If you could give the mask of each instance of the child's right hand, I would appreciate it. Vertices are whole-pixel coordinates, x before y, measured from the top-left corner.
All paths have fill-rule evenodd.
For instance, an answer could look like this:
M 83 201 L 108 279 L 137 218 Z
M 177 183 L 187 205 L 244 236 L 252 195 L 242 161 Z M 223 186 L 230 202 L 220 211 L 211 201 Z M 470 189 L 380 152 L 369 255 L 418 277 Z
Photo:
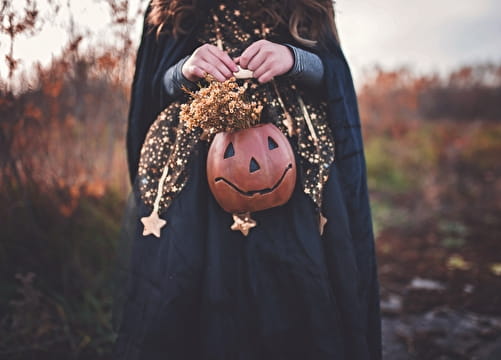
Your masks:
M 204 44 L 195 50 L 188 60 L 184 64 L 182 68 L 182 73 L 185 78 L 190 81 L 195 82 L 209 74 L 213 76 L 217 80 L 221 82 L 227 80 L 233 76 L 233 73 L 238 71 L 238 67 L 228 54 L 215 46 L 210 44 Z

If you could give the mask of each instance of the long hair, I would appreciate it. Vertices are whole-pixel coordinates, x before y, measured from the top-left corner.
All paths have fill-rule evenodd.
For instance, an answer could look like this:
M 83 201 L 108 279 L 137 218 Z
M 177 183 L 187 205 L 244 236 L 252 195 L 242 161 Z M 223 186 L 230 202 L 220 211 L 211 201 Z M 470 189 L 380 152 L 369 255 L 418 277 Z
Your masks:
M 258 0 L 249 0 L 249 4 L 255 12 L 255 16 L 265 16 L 270 22 L 287 26 L 292 37 L 299 43 L 307 47 L 313 47 L 320 41 L 333 36 L 339 43 L 339 39 L 336 26 L 333 0 L 288 0 L 268 1 L 266 6 L 258 5 Z M 156 28 L 157 35 L 164 32 L 172 33 L 176 37 L 187 31 L 186 24 L 193 24 L 193 17 L 199 17 L 201 0 L 152 0 L 150 12 L 147 19 L 149 24 Z

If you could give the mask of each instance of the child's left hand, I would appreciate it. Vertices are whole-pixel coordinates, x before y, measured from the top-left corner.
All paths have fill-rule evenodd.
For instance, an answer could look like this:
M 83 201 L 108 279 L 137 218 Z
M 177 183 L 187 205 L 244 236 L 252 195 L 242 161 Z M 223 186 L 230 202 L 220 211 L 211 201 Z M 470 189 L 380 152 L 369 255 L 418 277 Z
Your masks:
M 267 40 L 259 40 L 250 45 L 240 56 L 234 59 L 235 63 L 239 64 L 241 68 L 253 71 L 254 77 L 261 83 L 265 83 L 271 80 L 275 77 L 286 73 L 294 66 L 294 57 L 292 52 L 287 46 L 271 42 Z

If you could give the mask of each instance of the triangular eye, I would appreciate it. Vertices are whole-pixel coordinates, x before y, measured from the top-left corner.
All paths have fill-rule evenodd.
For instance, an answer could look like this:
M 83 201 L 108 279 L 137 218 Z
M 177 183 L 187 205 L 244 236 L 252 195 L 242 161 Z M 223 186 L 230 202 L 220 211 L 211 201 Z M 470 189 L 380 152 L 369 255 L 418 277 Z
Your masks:
M 278 148 L 278 144 L 270 137 L 268 137 L 268 144 L 269 150 L 272 150 Z
M 252 173 L 260 169 L 260 167 L 258 163 L 257 162 L 254 157 L 252 157 L 250 163 L 249 168 L 249 172 Z
M 227 147 L 224 153 L 224 159 L 234 156 L 235 153 L 234 148 L 232 143 L 230 142 Z

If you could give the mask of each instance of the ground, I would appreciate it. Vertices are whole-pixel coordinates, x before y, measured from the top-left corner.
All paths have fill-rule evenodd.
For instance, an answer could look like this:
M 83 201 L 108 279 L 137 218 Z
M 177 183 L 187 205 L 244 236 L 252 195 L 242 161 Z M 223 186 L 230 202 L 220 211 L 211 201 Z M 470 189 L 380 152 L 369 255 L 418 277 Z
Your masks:
M 402 229 L 386 229 L 378 237 L 377 243 L 382 302 L 384 358 L 393 360 L 406 359 L 478 359 L 487 360 L 501 359 L 501 271 L 499 262 L 501 251 L 501 243 L 495 235 L 500 233 L 494 221 L 492 224 L 469 224 L 469 228 L 474 229 L 459 246 L 444 246 L 444 238 L 436 234 L 441 233 L 436 224 L 430 223 L 411 233 Z

